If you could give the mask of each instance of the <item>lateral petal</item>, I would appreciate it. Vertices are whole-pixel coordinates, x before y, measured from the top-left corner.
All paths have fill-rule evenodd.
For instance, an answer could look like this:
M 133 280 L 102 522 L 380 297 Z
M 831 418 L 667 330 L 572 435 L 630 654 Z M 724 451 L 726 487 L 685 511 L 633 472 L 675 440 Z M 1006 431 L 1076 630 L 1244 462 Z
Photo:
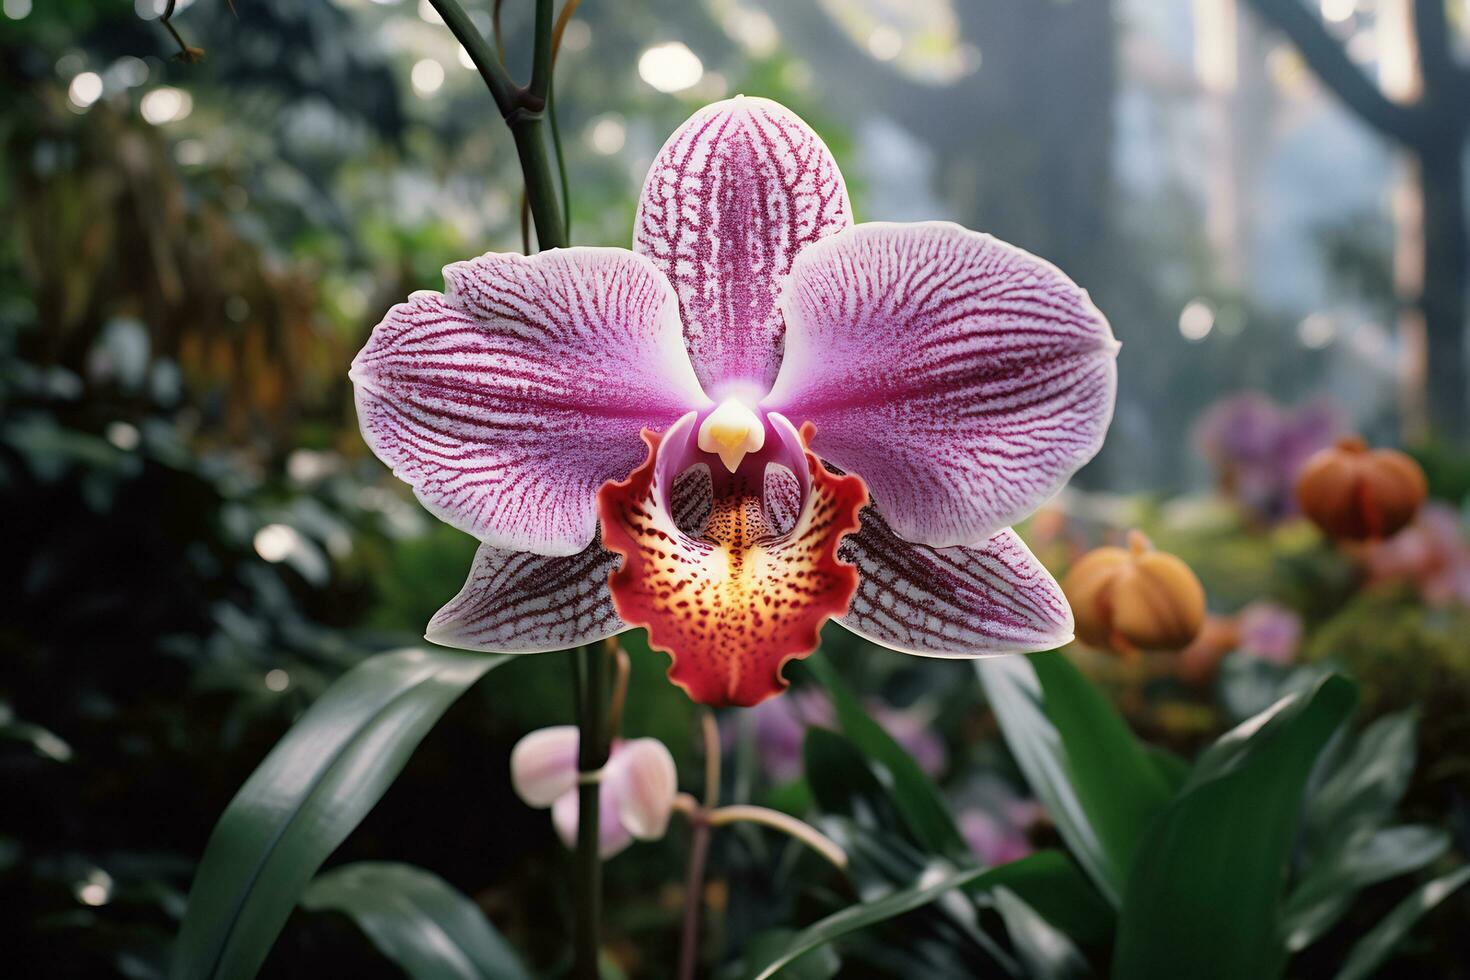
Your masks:
M 1011 528 L 995 533 L 981 546 L 938 549 L 905 541 L 890 528 L 874 507 L 862 512 L 862 530 L 842 540 L 838 555 L 858 568 L 862 578 L 848 612 L 837 619 L 845 628 L 885 647 L 921 656 L 967 658 L 1001 654 L 1038 652 L 1062 646 L 1073 639 L 1073 614 L 1058 584 Z
M 463 649 L 505 653 L 532 653 L 566 649 L 609 637 L 627 629 L 614 608 L 608 588 L 608 577 L 619 562 L 595 540 L 576 555 L 551 557 L 480 545 L 465 585 L 458 594 L 435 614 L 426 631 L 426 639 L 441 645 Z
M 647 259 L 623 249 L 573 247 L 534 255 L 492 254 L 446 267 L 447 293 L 420 292 L 391 309 L 352 364 L 359 418 L 365 440 L 435 515 L 495 547 L 569 556 L 583 550 L 596 536 L 594 493 L 605 480 L 625 478 L 641 460 L 638 434 L 644 426 L 666 427 L 687 411 L 707 404 L 685 353 L 673 289 Z
M 824 460 L 863 479 L 892 530 L 905 539 L 937 547 L 978 544 L 1043 504 L 1100 447 L 1114 408 L 1117 342 L 1088 295 L 1048 263 L 995 239 L 943 222 L 859 225 L 809 246 L 794 263 L 784 304 L 787 317 L 786 351 L 780 374 L 762 407 L 817 426 L 811 449 Z

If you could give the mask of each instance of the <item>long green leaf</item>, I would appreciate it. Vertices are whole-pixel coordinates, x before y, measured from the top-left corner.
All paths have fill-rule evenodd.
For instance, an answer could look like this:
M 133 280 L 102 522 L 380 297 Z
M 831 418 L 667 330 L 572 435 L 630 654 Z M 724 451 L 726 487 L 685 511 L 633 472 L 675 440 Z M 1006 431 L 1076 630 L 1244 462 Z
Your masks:
M 337 681 L 284 736 L 231 801 L 211 835 L 193 885 L 172 965 L 173 980 L 247 980 L 257 972 L 308 881 L 327 857 L 374 806 L 405 765 L 414 748 L 453 701 L 487 671 L 508 659 L 442 650 L 414 649 L 379 655 L 364 661 Z
M 1402 901 L 1382 920 L 1355 944 L 1343 966 L 1336 976 L 1336 980 L 1365 980 L 1386 962 L 1395 947 L 1406 936 L 1421 917 L 1430 911 L 1470 880 L 1470 865 L 1465 865 L 1455 871 L 1423 884 Z
M 1170 799 L 1171 786 L 1159 763 L 1138 742 L 1104 696 L 1059 651 L 1023 656 L 977 660 L 978 673 L 1008 744 L 1033 791 L 1046 806 L 1064 840 L 1102 892 L 1115 906 L 1120 903 L 1130 862 L 1148 825 Z
M 935 784 L 906 750 L 895 741 L 871 716 L 857 700 L 823 654 L 806 660 L 807 668 L 826 688 L 832 700 L 840 726 L 851 741 L 892 776 L 893 798 L 917 843 L 931 853 L 957 858 L 970 856 L 970 851 L 958 829 L 947 805 Z
M 779 955 L 754 974 L 753 980 L 766 980 L 802 955 L 854 932 L 914 910 L 934 901 L 955 888 L 975 892 L 1025 879 L 1035 874 L 1055 874 L 1055 863 L 1066 859 L 1056 852 L 1039 852 L 1015 862 L 989 869 L 974 868 L 963 870 L 933 871 L 915 885 L 889 894 L 880 899 L 848 907 L 823 919 L 794 936 Z
M 1120 980 L 1188 977 L 1200 980 L 1277 977 L 1287 957 L 1277 915 L 1306 782 L 1320 752 L 1350 713 L 1357 697 L 1354 686 L 1342 677 L 1328 677 L 1309 695 L 1295 695 L 1225 736 L 1202 756 L 1184 792 L 1166 807 L 1153 826 L 1147 845 L 1139 850 L 1129 876 L 1120 914 L 1112 975 Z
M 1435 827 L 1406 825 L 1373 831 L 1368 829 L 1343 840 L 1340 846 L 1312 865 L 1302 881 L 1291 894 L 1283 918 L 1287 947 L 1293 952 L 1303 949 L 1326 933 L 1348 909 L 1360 891 L 1369 885 L 1418 870 L 1437 860 L 1449 847 L 1450 837 L 1444 830 Z
M 506 940 L 494 928 L 475 903 L 433 873 L 414 866 L 391 862 L 359 862 L 328 871 L 310 882 L 300 900 L 306 909 L 339 911 L 353 918 L 374 945 L 414 980 L 531 980 L 530 975 Z
M 1072 940 L 1043 917 L 1030 905 L 1009 889 L 1001 887 L 994 889 L 995 908 L 1005 922 L 1008 933 L 1026 970 L 1026 975 L 1034 980 L 1073 980 L 1091 975 L 1092 971 Z

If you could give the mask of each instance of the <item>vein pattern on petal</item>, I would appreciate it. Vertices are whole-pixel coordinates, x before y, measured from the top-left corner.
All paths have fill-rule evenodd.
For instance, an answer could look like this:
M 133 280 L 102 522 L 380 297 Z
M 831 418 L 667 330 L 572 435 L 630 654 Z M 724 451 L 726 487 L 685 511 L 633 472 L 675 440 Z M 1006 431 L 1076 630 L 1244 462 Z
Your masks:
M 978 544 L 1043 504 L 1100 447 L 1113 410 L 1117 344 L 1104 318 L 1083 291 L 1048 263 L 995 239 L 946 222 L 861 225 L 812 245 L 795 261 L 785 299 L 788 327 L 782 372 L 762 407 L 817 425 L 812 450 L 844 471 L 861 476 L 893 531 L 905 539 L 939 547 Z
M 447 294 L 420 292 L 391 310 L 352 364 L 361 428 L 368 443 L 434 514 L 494 546 L 551 555 L 575 555 L 596 537 L 595 492 L 604 481 L 624 478 L 643 458 L 638 434 L 644 426 L 665 427 L 689 410 L 707 404 L 684 351 L 672 288 L 647 260 L 627 250 L 575 248 L 524 256 L 496 253 L 446 267 Z
M 769 389 L 779 370 L 785 329 L 779 306 L 781 284 L 797 254 L 808 245 L 851 225 L 851 208 L 842 174 L 824 142 L 800 119 L 774 101 L 739 97 L 701 108 L 672 135 L 653 162 L 642 190 L 634 231 L 634 250 L 649 257 L 676 287 L 689 352 L 699 379 L 712 398 L 722 398 L 731 386 L 753 390 L 757 398 Z

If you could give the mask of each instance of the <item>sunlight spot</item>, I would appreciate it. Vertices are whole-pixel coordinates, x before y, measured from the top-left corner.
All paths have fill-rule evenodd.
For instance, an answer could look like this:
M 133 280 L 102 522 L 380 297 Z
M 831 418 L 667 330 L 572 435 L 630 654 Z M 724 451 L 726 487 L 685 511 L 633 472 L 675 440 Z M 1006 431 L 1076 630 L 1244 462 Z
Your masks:
M 475 63 L 466 48 L 462 45 L 457 45 L 457 59 L 462 66 L 467 69 L 472 70 L 476 69 Z
M 183 119 L 189 115 L 192 110 L 192 99 L 188 93 L 176 88 L 165 86 L 152 90 L 142 97 L 139 108 L 144 120 L 153 125 L 158 125 Z
M 592 35 L 591 28 L 585 21 L 578 19 L 573 19 L 568 24 L 564 31 L 562 39 L 562 51 L 567 52 L 581 52 L 590 46 Z
M 266 525 L 256 532 L 253 539 L 254 549 L 261 558 L 269 562 L 276 563 L 284 561 L 299 544 L 299 534 L 291 527 L 279 523 Z
M 426 98 L 437 92 L 443 84 L 445 77 L 443 66 L 435 59 L 424 59 L 415 63 L 411 71 L 411 84 L 417 94 Z
M 142 439 L 139 430 L 131 424 L 123 421 L 115 421 L 108 424 L 105 431 L 106 440 L 120 451 L 129 452 L 138 448 Z
M 32 9 L 32 0 L 3 0 L 3 13 L 12 20 L 20 20 L 29 15 Z
M 895 28 L 885 25 L 879 25 L 872 30 L 867 39 L 867 47 L 870 54 L 876 59 L 882 61 L 891 61 L 901 53 L 903 46 L 903 37 Z
M 287 671 L 277 668 L 269 671 L 265 674 L 264 683 L 267 689 L 277 693 L 284 692 L 290 686 L 290 677 Z
M 1178 328 L 1181 335 L 1188 340 L 1195 342 L 1205 339 L 1215 327 L 1216 311 L 1208 301 L 1201 299 L 1195 299 L 1186 304 L 1179 317 Z
M 418 14 L 421 19 L 429 24 L 438 25 L 444 24 L 443 20 L 430 2 L 430 0 L 419 0 L 418 9 Z
M 1346 21 L 1352 17 L 1356 9 L 1356 0 L 1321 0 L 1320 8 L 1323 19 L 1329 22 L 1338 23 Z
M 638 69 L 640 77 L 648 84 L 660 92 L 675 93 L 692 87 L 698 83 L 704 74 L 703 64 L 695 53 L 681 42 L 669 42 L 645 50 L 639 58 Z
M 591 148 L 600 155 L 614 155 L 624 147 L 626 139 L 626 126 L 621 116 L 612 113 L 597 117 L 587 131 L 587 141 Z
M 779 42 L 779 33 L 775 24 L 765 12 L 743 6 L 737 6 L 730 9 L 720 22 L 725 33 L 756 57 L 766 57 L 775 52 Z
M 80 109 L 86 109 L 93 105 L 101 96 L 103 92 L 103 84 L 100 75 L 94 72 L 87 71 L 79 74 L 73 78 L 68 91 L 69 99 L 74 106 Z
M 97 907 L 107 904 L 111 897 L 114 883 L 112 877 L 106 872 L 101 869 L 93 869 L 86 878 L 77 883 L 75 893 L 78 900 L 88 906 Z
M 1322 349 L 1332 343 L 1336 336 L 1336 328 L 1330 317 L 1324 313 L 1318 312 L 1309 315 L 1299 323 L 1297 331 L 1300 344 L 1309 349 Z

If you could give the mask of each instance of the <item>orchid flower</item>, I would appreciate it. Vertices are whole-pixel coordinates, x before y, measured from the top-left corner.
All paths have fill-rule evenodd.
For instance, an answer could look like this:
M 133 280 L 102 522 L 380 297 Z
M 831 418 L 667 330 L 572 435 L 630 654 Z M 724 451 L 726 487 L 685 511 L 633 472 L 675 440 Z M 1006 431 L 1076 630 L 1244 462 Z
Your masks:
M 828 617 L 884 647 L 931 657 L 969 657 L 1054 648 L 1071 638 L 1072 614 L 1056 583 L 1009 527 L 1045 501 L 1099 448 L 1113 410 L 1116 341 L 1089 296 L 1050 264 L 992 238 L 945 222 L 854 224 L 842 174 L 822 140 L 793 113 L 768 100 L 740 97 L 703 108 L 676 131 L 653 161 L 637 211 L 633 249 L 574 247 L 533 255 L 489 254 L 445 268 L 446 292 L 417 292 L 379 323 L 351 369 L 365 440 L 433 513 L 482 541 L 465 588 L 430 621 L 430 641 L 476 650 L 527 652 L 569 648 L 640 626 L 673 659 L 668 676 L 698 702 L 751 706 L 784 689 L 783 663 L 810 654 Z
M 623 850 L 635 840 L 657 840 L 666 833 L 678 791 L 675 763 L 665 744 L 653 738 L 640 738 L 612 743 L 608 762 L 598 775 L 599 853 L 605 860 Z M 551 808 L 553 825 L 566 847 L 575 847 L 579 814 L 578 727 L 567 725 L 537 730 L 520 739 L 511 754 L 512 785 L 519 797 L 531 807 Z

